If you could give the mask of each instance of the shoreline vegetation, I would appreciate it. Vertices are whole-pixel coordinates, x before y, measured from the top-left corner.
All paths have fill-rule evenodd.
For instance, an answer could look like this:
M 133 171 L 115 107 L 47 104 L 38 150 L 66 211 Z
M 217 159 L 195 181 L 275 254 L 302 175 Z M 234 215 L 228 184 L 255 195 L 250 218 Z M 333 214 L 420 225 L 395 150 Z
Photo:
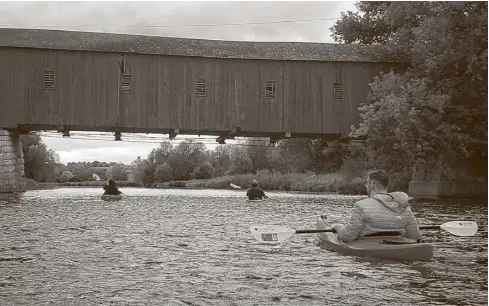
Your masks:
M 363 180 L 360 177 L 350 178 L 338 173 L 324 174 L 300 173 L 293 173 L 287 174 L 272 173 L 259 175 L 250 174 L 232 175 L 217 177 L 209 179 L 196 179 L 181 181 L 172 181 L 161 183 L 153 183 L 145 185 L 136 182 L 120 181 L 116 181 L 119 188 L 130 187 L 148 188 L 163 189 L 230 189 L 230 183 L 240 186 L 245 190 L 248 188 L 252 179 L 257 179 L 260 187 L 266 191 L 283 191 L 302 192 L 325 193 L 334 193 L 348 195 L 365 195 L 366 192 Z M 50 189 L 68 187 L 102 187 L 105 183 L 98 181 L 68 182 L 60 183 L 41 183 L 28 179 L 26 186 L 27 190 L 46 189 Z

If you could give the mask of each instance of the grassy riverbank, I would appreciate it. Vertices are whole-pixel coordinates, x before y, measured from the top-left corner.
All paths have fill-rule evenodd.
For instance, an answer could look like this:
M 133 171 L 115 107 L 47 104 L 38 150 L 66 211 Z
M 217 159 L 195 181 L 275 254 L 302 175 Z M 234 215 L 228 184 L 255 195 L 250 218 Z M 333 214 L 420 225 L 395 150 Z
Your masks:
M 342 175 L 337 173 L 333 174 L 326 174 L 300 173 L 286 174 L 259 172 L 256 174 L 250 174 L 226 176 L 203 180 L 175 181 L 160 183 L 154 183 L 145 187 L 154 188 L 187 188 L 230 189 L 230 183 L 246 188 L 249 187 L 252 180 L 257 179 L 261 188 L 265 190 L 300 191 L 303 192 L 329 192 L 343 194 L 350 194 L 354 195 L 361 194 L 365 194 L 365 188 L 362 178 L 357 178 L 349 179 Z M 83 182 L 47 183 L 37 183 L 37 188 L 31 187 L 27 189 L 44 189 L 64 187 L 88 187 L 101 188 L 104 183 L 99 181 L 87 181 Z M 144 187 L 143 185 L 134 182 L 118 181 L 117 185 L 122 188 L 127 187 Z M 34 186 L 31 182 L 30 186 Z
M 360 178 L 349 179 L 340 174 L 322 174 L 316 175 L 311 173 L 299 174 L 260 173 L 252 174 L 225 176 L 204 180 L 176 181 L 161 183 L 155 183 L 150 187 L 159 188 L 199 188 L 230 189 L 230 182 L 244 188 L 249 188 L 251 180 L 257 179 L 260 187 L 266 190 L 300 191 L 305 192 L 330 192 L 344 194 L 365 194 L 364 181 Z

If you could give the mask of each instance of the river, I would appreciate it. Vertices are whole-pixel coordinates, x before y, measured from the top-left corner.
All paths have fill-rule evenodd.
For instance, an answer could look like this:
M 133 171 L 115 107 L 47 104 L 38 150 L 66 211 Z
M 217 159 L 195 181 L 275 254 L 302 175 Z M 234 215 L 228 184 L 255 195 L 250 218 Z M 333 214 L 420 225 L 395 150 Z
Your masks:
M 315 234 L 296 235 L 280 245 L 260 244 L 249 235 L 249 225 L 272 224 L 298 229 L 314 228 L 316 219 L 313 215 L 324 214 L 347 216 L 354 202 L 363 197 L 317 194 L 267 193 L 275 200 L 251 204 L 243 199 L 244 192 L 232 190 L 173 190 L 121 188 L 129 196 L 118 202 L 100 201 L 101 190 L 92 188 L 63 188 L 52 190 L 27 191 L 20 199 L 0 202 L 0 305 L 292 305 L 487 305 L 487 200 L 449 200 L 415 202 L 413 209 L 421 224 L 438 224 L 452 220 L 473 220 L 478 222 L 480 232 L 472 237 L 456 237 L 442 231 L 426 231 L 426 239 L 437 246 L 433 261 L 409 263 L 346 256 L 319 248 Z

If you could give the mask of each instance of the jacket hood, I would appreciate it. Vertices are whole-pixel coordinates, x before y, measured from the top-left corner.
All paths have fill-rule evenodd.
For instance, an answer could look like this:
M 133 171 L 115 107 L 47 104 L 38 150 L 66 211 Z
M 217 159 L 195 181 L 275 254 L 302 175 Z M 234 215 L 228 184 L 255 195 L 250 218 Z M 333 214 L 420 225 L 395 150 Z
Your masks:
M 381 193 L 377 194 L 372 197 L 373 198 L 383 204 L 392 211 L 400 214 L 404 212 L 409 206 L 409 198 L 407 194 L 403 192 L 393 192 L 391 193 Z

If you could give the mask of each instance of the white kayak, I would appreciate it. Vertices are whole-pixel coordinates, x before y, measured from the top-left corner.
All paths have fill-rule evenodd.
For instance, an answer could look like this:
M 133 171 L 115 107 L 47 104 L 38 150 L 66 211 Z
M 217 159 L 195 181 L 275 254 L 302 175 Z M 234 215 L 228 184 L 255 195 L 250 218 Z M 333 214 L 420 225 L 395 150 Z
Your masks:
M 122 199 L 122 195 L 102 195 L 101 198 L 102 200 L 107 201 L 117 201 Z
M 255 199 L 253 200 L 247 199 L 247 202 L 259 202 L 266 201 L 266 199 Z
M 430 261 L 433 257 L 434 248 L 431 244 L 425 243 L 417 243 L 413 240 L 404 238 L 399 236 L 387 236 L 363 237 L 351 242 L 342 242 L 335 233 L 327 232 L 320 232 L 318 235 L 321 246 L 329 250 L 358 256 L 373 257 L 396 260 L 415 261 Z M 318 220 L 315 227 L 322 230 L 328 228 L 323 220 Z

